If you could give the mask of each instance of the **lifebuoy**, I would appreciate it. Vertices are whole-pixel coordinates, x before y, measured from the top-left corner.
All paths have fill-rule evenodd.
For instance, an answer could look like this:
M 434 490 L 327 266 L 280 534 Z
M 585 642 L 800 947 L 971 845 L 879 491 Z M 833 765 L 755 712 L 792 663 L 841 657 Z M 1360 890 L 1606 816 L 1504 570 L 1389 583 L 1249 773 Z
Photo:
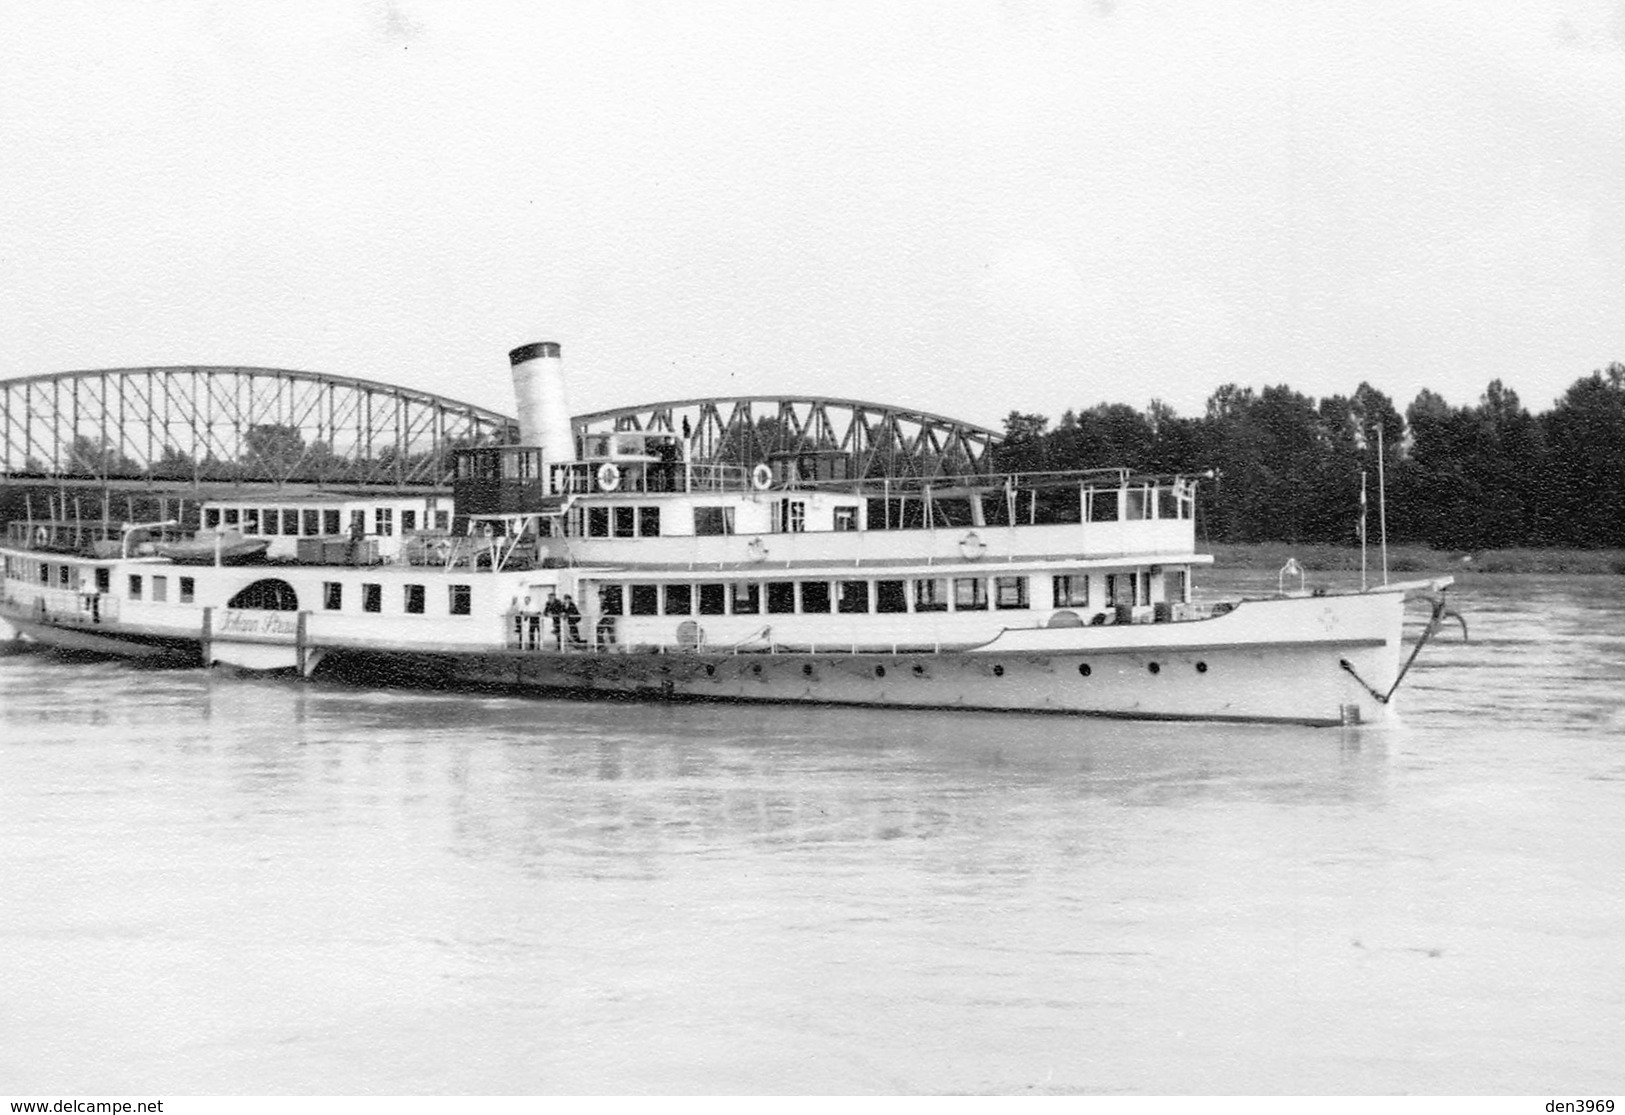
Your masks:
M 610 492 L 618 491 L 621 481 L 621 474 L 619 468 L 612 463 L 604 462 L 597 471 L 597 480 L 600 490 Z
M 752 469 L 751 480 L 754 489 L 761 491 L 769 489 L 773 482 L 773 472 L 765 463 L 759 463 Z
M 959 548 L 963 557 L 968 560 L 976 560 L 983 556 L 986 550 L 986 545 L 975 532 L 971 530 L 959 541 Z
M 443 559 L 449 556 L 451 549 L 451 545 L 448 539 L 442 538 L 435 545 L 434 550 L 438 558 Z
M 42 546 L 49 543 L 50 539 L 50 531 L 44 526 L 38 526 L 35 532 L 35 543 Z
M 766 559 L 768 552 L 762 539 L 758 537 L 751 540 L 747 547 L 747 557 L 753 562 L 760 562 Z

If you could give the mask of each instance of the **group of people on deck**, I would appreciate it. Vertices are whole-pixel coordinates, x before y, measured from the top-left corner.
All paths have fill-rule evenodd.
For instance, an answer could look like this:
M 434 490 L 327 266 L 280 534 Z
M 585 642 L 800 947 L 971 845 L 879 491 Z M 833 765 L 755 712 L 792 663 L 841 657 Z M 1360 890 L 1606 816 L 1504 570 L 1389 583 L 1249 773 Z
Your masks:
M 565 648 L 564 629 L 567 624 L 569 646 L 585 648 L 587 644 L 580 634 L 581 613 L 572 596 L 567 593 L 561 600 L 556 593 L 549 591 L 545 604 L 537 609 L 531 596 L 527 595 L 518 609 L 514 620 L 518 644 L 525 649 L 543 649 L 542 620 L 549 619 L 551 628 L 551 645 L 561 650 Z

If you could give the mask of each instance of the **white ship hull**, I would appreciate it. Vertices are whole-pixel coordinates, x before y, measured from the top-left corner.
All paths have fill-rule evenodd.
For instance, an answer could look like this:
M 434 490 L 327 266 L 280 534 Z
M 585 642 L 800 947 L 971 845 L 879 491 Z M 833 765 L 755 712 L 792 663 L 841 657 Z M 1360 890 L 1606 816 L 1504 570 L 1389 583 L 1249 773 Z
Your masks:
M 957 708 L 1142 718 L 1268 721 L 1333 724 L 1378 721 L 1389 709 L 1386 698 L 1400 675 L 1405 589 L 1247 601 L 1222 614 L 1196 619 L 1083 626 L 995 626 L 974 645 L 833 647 L 810 641 L 756 642 L 730 647 L 614 643 L 564 651 L 538 648 L 512 636 L 513 617 L 494 614 L 463 628 L 425 618 L 352 616 L 306 611 L 271 612 L 100 598 L 93 609 L 85 597 L 13 581 L 0 614 L 28 645 L 73 652 L 320 676 L 330 673 L 389 684 L 496 686 L 541 692 L 647 698 L 821 703 L 906 708 Z M 221 599 L 254 573 L 229 569 L 188 570 L 198 577 L 198 594 Z M 306 598 L 335 570 L 280 570 Z M 114 579 L 180 572 L 183 567 L 149 562 L 121 566 Z M 435 578 L 430 570 L 395 570 L 346 573 L 377 580 Z M 533 578 L 533 574 L 492 585 L 482 598 L 492 605 Z M 1442 582 L 1408 587 L 1438 589 Z
M 622 653 L 537 651 L 426 654 L 354 647 L 327 648 L 323 669 L 363 678 L 389 677 L 401 683 L 479 685 L 566 694 L 653 698 L 1064 713 L 1122 718 L 1267 721 L 1326 725 L 1378 721 L 1390 707 L 1372 691 L 1385 692 L 1399 673 L 1400 645 L 1382 631 L 1399 631 L 1402 593 L 1378 593 L 1311 599 L 1254 602 L 1218 619 L 1178 624 L 1010 632 L 977 649 L 918 653 L 832 653 L 800 651 Z M 1300 639 L 1283 635 L 1285 623 L 1303 627 Z

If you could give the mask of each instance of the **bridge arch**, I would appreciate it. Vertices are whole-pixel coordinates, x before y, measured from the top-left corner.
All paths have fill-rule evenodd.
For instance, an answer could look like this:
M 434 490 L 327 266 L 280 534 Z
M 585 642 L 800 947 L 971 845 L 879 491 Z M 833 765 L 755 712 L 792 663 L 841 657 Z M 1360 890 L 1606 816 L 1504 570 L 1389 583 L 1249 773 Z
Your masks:
M 450 457 L 455 448 L 511 441 L 516 426 L 510 417 L 466 402 L 371 380 L 296 370 L 234 366 L 169 366 L 72 371 L 0 380 L 0 471 L 9 479 L 67 479 L 156 482 L 192 485 L 210 482 L 444 487 L 450 483 Z

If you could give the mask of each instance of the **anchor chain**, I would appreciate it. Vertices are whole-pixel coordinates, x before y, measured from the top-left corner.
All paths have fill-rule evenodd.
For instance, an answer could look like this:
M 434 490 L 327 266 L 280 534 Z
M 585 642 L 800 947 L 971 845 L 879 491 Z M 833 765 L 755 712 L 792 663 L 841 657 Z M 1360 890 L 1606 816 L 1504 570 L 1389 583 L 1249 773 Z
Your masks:
M 1377 690 L 1360 676 L 1348 659 L 1344 658 L 1339 660 L 1340 667 L 1356 680 L 1374 699 L 1383 704 L 1389 703 L 1425 645 L 1439 630 L 1446 619 L 1454 619 L 1461 625 L 1464 642 L 1469 641 L 1468 627 L 1465 618 L 1455 611 L 1448 609 L 1446 596 L 1442 595 L 1432 601 L 1432 612 L 1427 625 L 1392 684 L 1385 693 Z

